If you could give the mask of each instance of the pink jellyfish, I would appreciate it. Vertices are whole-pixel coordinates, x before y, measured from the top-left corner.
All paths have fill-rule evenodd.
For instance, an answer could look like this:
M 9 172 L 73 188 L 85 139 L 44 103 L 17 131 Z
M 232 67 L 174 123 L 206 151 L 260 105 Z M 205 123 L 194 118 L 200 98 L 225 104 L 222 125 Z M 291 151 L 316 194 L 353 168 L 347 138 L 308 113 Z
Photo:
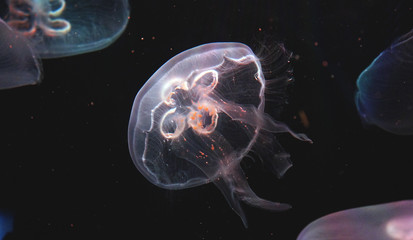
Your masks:
M 303 231 L 298 235 L 298 240 L 413 240 L 413 200 L 401 201 L 364 207 L 356 208 L 333 213 L 316 220 L 305 227 Z

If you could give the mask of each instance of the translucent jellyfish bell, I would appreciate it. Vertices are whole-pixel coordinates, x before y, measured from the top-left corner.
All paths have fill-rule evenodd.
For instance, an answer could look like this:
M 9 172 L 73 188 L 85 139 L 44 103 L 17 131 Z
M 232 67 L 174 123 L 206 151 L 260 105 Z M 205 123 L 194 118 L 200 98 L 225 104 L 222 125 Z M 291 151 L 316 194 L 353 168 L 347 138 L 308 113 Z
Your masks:
M 29 46 L 26 38 L 12 30 L 4 21 L 0 19 L 0 89 L 5 89 L 28 85 L 33 85 L 40 82 L 42 74 L 40 61 L 38 57 Z
M 8 0 L 9 12 L 4 18 L 11 27 L 28 38 L 35 51 L 39 54 L 41 58 L 53 58 L 74 55 L 99 50 L 105 48 L 117 39 L 124 30 L 127 24 L 129 16 L 129 6 L 127 0 Z
M 380 54 L 360 75 L 357 81 L 358 90 L 356 94 L 356 103 L 360 116 L 365 123 L 375 125 L 389 132 L 402 135 L 409 135 L 413 134 L 413 55 L 413 30 L 398 39 L 387 49 Z
M 291 207 L 287 204 L 271 202 L 260 198 L 252 191 L 240 166 L 240 162 L 250 150 L 254 150 L 262 160 L 267 162 L 279 177 L 291 166 L 288 154 L 284 152 L 272 133 L 288 132 L 300 140 L 311 141 L 305 135 L 293 133 L 285 124 L 277 122 L 264 112 L 264 100 L 265 81 L 260 62 L 248 46 L 240 43 L 210 43 L 193 48 L 176 56 L 163 65 L 146 83 L 137 94 L 132 109 L 128 132 L 129 148 L 133 161 L 141 173 L 152 183 L 165 189 L 182 189 L 212 182 L 220 189 L 235 212 L 239 214 L 246 227 L 246 219 L 239 201 L 253 206 L 271 210 L 284 210 Z M 281 59 L 277 69 L 280 69 L 287 64 L 290 55 L 279 45 L 277 57 Z M 286 77 L 279 81 L 288 81 Z
M 383 204 L 357 208 L 342 211 L 330 214 L 319 219 L 309 224 L 298 236 L 297 240 L 337 240 L 335 239 L 345 240 L 413 240 L 413 200 L 402 201 Z

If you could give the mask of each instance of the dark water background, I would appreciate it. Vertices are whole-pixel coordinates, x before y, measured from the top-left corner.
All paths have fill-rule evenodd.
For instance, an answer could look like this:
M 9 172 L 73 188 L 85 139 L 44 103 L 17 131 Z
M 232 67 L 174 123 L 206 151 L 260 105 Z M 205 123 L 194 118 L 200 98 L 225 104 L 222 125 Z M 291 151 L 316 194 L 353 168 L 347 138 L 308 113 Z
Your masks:
M 413 1 L 299 1 L 200 1 L 144 1 L 131 0 L 131 18 L 125 33 L 111 46 L 101 51 L 72 57 L 43 61 L 45 79 L 41 85 L 0 91 L 0 208 L 14 212 L 14 233 L 7 235 L 9 239 L 268 239 L 293 240 L 308 223 L 326 214 L 349 208 L 413 198 L 411 165 L 413 137 L 394 135 L 375 128 L 364 128 L 360 122 L 353 100 L 356 79 L 362 70 L 397 37 L 409 31 L 413 26 Z M 295 54 L 294 69 L 295 81 L 289 90 L 289 104 L 285 106 L 281 119 L 297 131 L 306 133 L 314 141 L 312 145 L 298 141 L 286 135 L 280 135 L 280 142 L 291 155 L 294 165 L 280 181 L 260 164 L 247 160 L 243 166 L 252 187 L 259 196 L 275 201 L 288 202 L 294 207 L 286 212 L 276 213 L 245 207 L 250 227 L 245 230 L 240 219 L 230 208 L 218 189 L 212 184 L 180 191 L 169 191 L 158 188 L 147 181 L 135 167 L 129 155 L 127 141 L 127 130 L 130 111 L 135 95 L 147 79 L 164 63 L 178 53 L 201 44 L 220 41 L 242 42 L 250 46 L 257 46 L 257 39 L 274 39 L 282 43 Z M 309 121 L 307 129 L 300 121 L 298 111 L 305 111 Z

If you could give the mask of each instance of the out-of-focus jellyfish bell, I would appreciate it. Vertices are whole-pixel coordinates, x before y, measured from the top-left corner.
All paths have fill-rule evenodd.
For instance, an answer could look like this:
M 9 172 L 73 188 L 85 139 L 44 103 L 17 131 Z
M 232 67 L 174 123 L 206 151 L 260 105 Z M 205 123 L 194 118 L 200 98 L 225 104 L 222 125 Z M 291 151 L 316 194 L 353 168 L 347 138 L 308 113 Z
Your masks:
M 40 82 L 42 74 L 40 61 L 38 57 L 29 46 L 26 38 L 12 30 L 4 21 L 0 19 L 0 89 L 5 89 L 28 85 L 33 85 Z
M 356 103 L 360 116 L 365 123 L 375 125 L 389 132 L 402 135 L 409 135 L 413 134 L 413 41 L 413 29 L 411 31 L 399 38 L 387 49 L 382 52 L 360 75 L 357 81 L 358 90 L 356 94 Z
M 169 60 L 149 79 L 136 96 L 130 118 L 128 139 L 131 157 L 139 170 L 151 183 L 166 189 L 180 189 L 192 187 L 212 182 L 220 189 L 235 212 L 239 214 L 246 226 L 246 219 L 239 201 L 253 206 L 276 211 L 291 208 L 288 204 L 272 202 L 260 198 L 252 191 L 240 166 L 240 162 L 251 149 L 265 162 L 269 164 L 274 173 L 280 176 L 292 165 L 288 157 L 272 133 L 287 132 L 300 140 L 311 141 L 305 135 L 293 133 L 285 124 L 276 121 L 264 112 L 266 82 L 259 60 L 249 47 L 240 43 L 212 43 L 199 46 L 186 51 Z M 284 86 L 289 79 L 285 76 L 290 54 L 279 44 L 273 56 L 277 64 L 272 71 L 279 73 L 277 80 L 279 84 Z
M 129 6 L 127 0 L 8 0 L 9 12 L 3 17 L 8 24 L 14 29 L 28 38 L 35 52 L 39 54 L 41 58 L 53 58 L 74 55 L 99 50 L 105 48 L 117 39 L 124 30 L 127 24 L 129 17 Z
M 0 210 L 0 239 L 3 239 L 6 234 L 13 231 L 13 215 L 9 210 L 1 209 Z
M 357 208 L 342 211 L 330 214 L 314 221 L 304 228 L 298 237 L 298 240 L 334 240 L 338 239 L 343 240 L 413 240 L 413 200 L 402 201 L 383 204 Z

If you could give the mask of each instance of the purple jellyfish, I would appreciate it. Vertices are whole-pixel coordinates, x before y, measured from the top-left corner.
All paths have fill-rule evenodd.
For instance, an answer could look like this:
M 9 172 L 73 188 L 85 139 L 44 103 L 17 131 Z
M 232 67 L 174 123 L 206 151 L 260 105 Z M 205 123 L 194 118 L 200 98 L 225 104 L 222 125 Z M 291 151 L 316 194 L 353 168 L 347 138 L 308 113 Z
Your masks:
M 333 213 L 318 219 L 306 226 L 299 235 L 297 240 L 413 240 L 413 200 L 401 201 L 364 207 L 356 208 Z

